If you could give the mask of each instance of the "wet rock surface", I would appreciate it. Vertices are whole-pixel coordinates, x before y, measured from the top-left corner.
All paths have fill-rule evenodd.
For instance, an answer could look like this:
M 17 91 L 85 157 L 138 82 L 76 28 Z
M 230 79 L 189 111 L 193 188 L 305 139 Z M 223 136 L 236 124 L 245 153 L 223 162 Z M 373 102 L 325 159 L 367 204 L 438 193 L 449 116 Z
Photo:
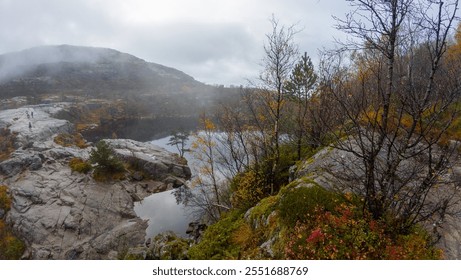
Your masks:
M 62 147 L 52 141 L 53 137 L 58 133 L 72 133 L 72 125 L 66 121 L 52 118 L 50 114 L 60 109 L 51 104 L 49 107 L 20 108 L 13 110 L 0 111 L 0 125 L 17 133 L 17 150 L 6 160 L 0 163 L 0 177 L 3 184 L 8 186 L 13 199 L 12 207 L 6 216 L 7 221 L 18 235 L 26 242 L 27 250 L 24 258 L 37 259 L 110 259 L 119 257 L 118 252 L 144 244 L 147 225 L 147 221 L 140 219 L 133 210 L 134 202 L 160 190 L 166 190 L 171 183 L 171 178 L 179 182 L 190 179 L 190 171 L 187 165 L 180 164 L 175 155 L 153 145 L 129 140 L 107 140 L 123 160 L 138 160 L 152 178 L 147 181 L 137 175 L 135 180 L 130 179 L 102 183 L 94 181 L 93 176 L 71 171 L 68 160 L 77 157 L 87 160 L 92 148 Z M 30 129 L 28 123 L 34 121 L 34 125 Z

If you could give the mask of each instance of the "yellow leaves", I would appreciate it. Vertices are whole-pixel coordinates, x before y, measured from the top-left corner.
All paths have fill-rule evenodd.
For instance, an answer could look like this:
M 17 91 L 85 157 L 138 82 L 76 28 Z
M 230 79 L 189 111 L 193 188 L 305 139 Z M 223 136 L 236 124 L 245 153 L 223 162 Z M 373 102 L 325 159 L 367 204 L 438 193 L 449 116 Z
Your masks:
M 199 167 L 199 173 L 206 175 L 211 174 L 212 172 L 212 168 L 211 170 L 210 166 L 206 165 L 203 165 L 203 167 L 202 165 L 200 169 Z
M 448 47 L 448 54 L 450 58 L 454 58 L 456 54 L 457 55 L 461 55 L 461 22 L 458 26 L 455 36 L 456 43 Z
M 282 108 L 286 102 L 283 100 L 277 101 L 279 100 L 273 100 L 269 101 L 269 104 L 268 104 L 270 108 L 274 111 L 278 110 L 276 109 L 278 108 Z
M 360 122 L 364 125 L 370 124 L 374 126 L 378 124 L 381 124 L 382 119 L 381 117 L 382 113 L 382 109 L 376 110 L 375 110 L 372 108 L 367 111 L 363 113 L 361 117 Z
M 261 122 L 265 122 L 267 119 L 265 115 L 261 113 L 260 112 L 257 116 L 257 119 Z
M 198 149 L 199 145 L 198 142 L 195 141 L 191 143 L 191 149 L 194 150 Z
M 240 207 L 244 208 L 253 206 L 264 197 L 264 192 L 263 190 L 265 185 L 263 180 L 254 170 L 250 170 L 246 172 L 241 174 L 234 178 L 233 186 L 233 190 L 232 203 L 234 207 Z
M 205 118 L 203 122 L 204 126 L 204 129 L 209 131 L 210 130 L 215 130 L 216 126 L 215 128 L 215 125 L 210 119 L 206 118 L 206 120 Z
M 448 69 L 456 75 L 456 74 L 460 72 L 461 64 L 461 23 L 460 23 L 457 30 L 455 37 L 456 42 L 448 47 L 447 52 L 446 60 L 448 67 Z

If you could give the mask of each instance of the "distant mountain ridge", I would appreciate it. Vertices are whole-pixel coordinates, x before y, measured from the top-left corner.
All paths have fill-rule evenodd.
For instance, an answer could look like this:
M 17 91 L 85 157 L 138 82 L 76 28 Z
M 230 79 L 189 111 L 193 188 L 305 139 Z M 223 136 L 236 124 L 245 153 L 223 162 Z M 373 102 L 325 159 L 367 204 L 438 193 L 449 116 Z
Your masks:
M 0 98 L 28 95 L 66 93 L 106 96 L 125 94 L 170 94 L 179 93 L 187 89 L 198 89 L 208 87 L 190 76 L 176 69 L 143 60 L 132 55 L 106 48 L 86 47 L 65 45 L 37 47 L 17 52 L 0 55 Z

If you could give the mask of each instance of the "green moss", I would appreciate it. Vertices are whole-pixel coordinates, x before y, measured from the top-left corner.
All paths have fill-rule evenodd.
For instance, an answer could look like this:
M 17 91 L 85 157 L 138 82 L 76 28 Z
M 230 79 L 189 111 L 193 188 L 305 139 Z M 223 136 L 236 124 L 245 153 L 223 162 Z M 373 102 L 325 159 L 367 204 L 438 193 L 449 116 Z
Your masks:
M 182 260 L 187 259 L 187 253 L 190 245 L 188 241 L 182 238 L 177 237 L 168 241 L 162 249 L 163 255 L 162 253 L 161 259 L 164 260 Z
M 299 221 L 304 221 L 309 218 L 314 212 L 319 207 L 326 211 L 334 212 L 337 205 L 344 200 L 341 195 L 328 190 L 316 184 L 312 183 L 310 187 L 287 188 L 282 195 L 278 209 L 281 220 L 285 225 L 292 227 Z
M 216 223 L 208 227 L 204 233 L 201 242 L 195 245 L 189 249 L 188 255 L 190 259 L 200 259 L 204 260 L 219 259 L 238 259 L 242 248 L 234 242 L 233 235 L 241 226 L 244 222 L 242 211 L 231 211 L 231 212 L 224 214 L 222 218 Z
M 258 219 L 262 217 L 266 217 L 266 218 L 274 211 L 279 200 L 279 196 L 271 196 L 263 199 L 251 210 L 250 216 L 250 220 L 254 221 L 252 220 Z

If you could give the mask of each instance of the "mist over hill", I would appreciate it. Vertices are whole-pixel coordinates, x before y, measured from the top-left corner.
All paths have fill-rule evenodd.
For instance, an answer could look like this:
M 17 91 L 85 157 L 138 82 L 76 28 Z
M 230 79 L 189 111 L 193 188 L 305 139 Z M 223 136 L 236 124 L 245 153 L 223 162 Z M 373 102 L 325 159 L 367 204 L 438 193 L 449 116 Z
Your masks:
M 17 52 L 0 55 L 0 97 L 11 97 L 23 95 L 28 95 L 65 93 L 82 94 L 96 96 L 109 96 L 155 94 L 171 94 L 189 91 L 196 92 L 210 90 L 208 86 L 195 80 L 190 76 L 178 70 L 157 64 L 147 62 L 134 56 L 111 49 L 101 48 L 62 45 L 58 46 L 50 46 L 38 47 Z
M 2 99 L 0 109 L 8 109 L 26 105 L 67 101 L 75 103 L 75 107 L 63 112 L 60 117 L 85 127 L 97 125 L 92 131 L 80 131 L 92 140 L 104 137 L 109 137 L 114 133 L 120 137 L 142 140 L 150 139 L 154 135 L 161 136 L 179 129 L 195 129 L 200 114 L 214 112 L 222 104 L 229 104 L 239 99 L 239 89 L 219 87 L 207 85 L 176 69 L 145 61 L 132 55 L 120 52 L 112 49 L 63 45 L 37 47 L 17 52 L 0 55 L 0 99 Z M 20 102 L 16 102 L 16 97 L 20 97 Z

